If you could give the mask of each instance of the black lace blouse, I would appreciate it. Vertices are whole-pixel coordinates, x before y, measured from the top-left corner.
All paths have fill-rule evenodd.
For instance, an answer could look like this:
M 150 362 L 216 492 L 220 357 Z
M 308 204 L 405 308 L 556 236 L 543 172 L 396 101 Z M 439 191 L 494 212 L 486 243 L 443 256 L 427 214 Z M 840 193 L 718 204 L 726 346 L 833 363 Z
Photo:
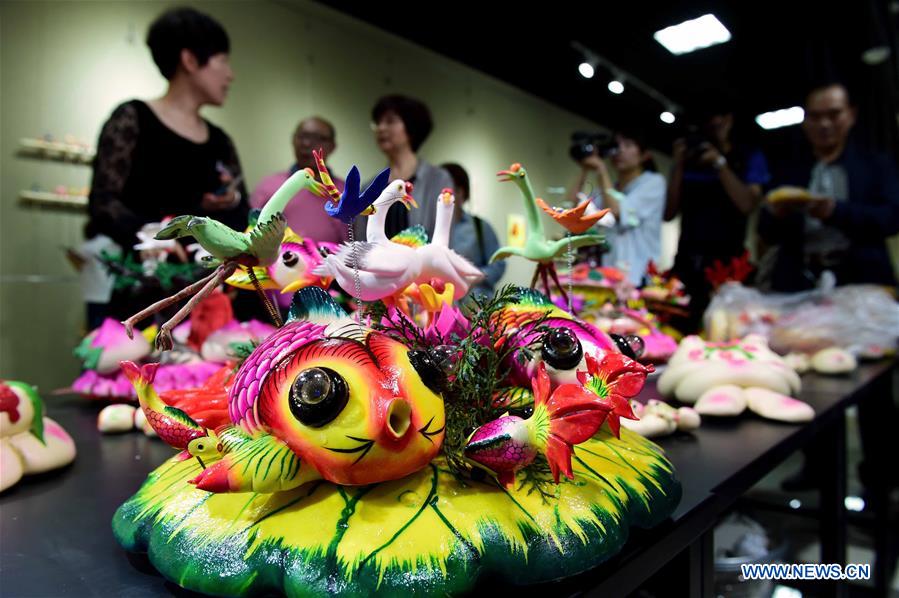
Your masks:
M 135 234 L 145 223 L 159 221 L 164 217 L 186 214 L 212 217 L 238 230 L 243 230 L 247 223 L 248 206 L 246 188 L 242 183 L 239 187 L 242 199 L 234 209 L 208 212 L 201 207 L 203 193 L 219 191 L 221 184 L 217 165 L 225 167 L 236 177 L 242 172 L 234 144 L 224 131 L 208 122 L 209 138 L 205 143 L 195 143 L 179 135 L 164 125 L 146 103 L 134 99 L 117 107 L 103 127 L 99 138 L 89 199 L 89 215 L 96 230 L 109 236 L 125 249 L 130 249 L 137 241 Z

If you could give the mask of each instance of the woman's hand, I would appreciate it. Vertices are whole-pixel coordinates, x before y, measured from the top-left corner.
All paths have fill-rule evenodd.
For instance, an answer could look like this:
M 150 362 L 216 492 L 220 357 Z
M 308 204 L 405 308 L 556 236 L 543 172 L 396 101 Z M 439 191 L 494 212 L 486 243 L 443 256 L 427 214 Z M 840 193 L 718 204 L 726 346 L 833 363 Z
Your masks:
M 241 199 L 238 191 L 232 190 L 224 193 L 220 195 L 211 193 L 205 193 L 202 199 L 201 206 L 204 210 L 212 212 L 232 209 L 237 206 Z
M 584 170 L 590 170 L 598 172 L 606 167 L 602 159 L 594 151 L 594 153 L 581 160 L 580 164 Z

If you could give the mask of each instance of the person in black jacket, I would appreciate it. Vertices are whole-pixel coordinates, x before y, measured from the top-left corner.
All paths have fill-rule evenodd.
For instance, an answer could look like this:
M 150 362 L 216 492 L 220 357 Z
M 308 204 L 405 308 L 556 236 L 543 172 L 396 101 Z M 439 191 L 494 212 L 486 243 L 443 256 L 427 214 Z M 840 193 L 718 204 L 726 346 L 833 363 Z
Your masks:
M 759 213 L 759 236 L 770 247 L 762 261 L 758 281 L 762 286 L 777 291 L 791 292 L 813 288 L 824 271 L 831 271 L 838 284 L 871 283 L 894 287 L 896 280 L 885 240 L 899 232 L 899 178 L 892 162 L 887 156 L 874 154 L 860 147 L 848 138 L 857 116 L 845 86 L 835 83 L 813 88 L 807 97 L 803 128 L 811 147 L 811 155 L 796 161 L 781 173 L 776 183 L 808 189 L 813 198 L 809 200 L 768 203 Z
M 807 189 L 812 197 L 765 204 L 759 215 L 759 235 L 771 247 L 760 265 L 757 283 L 774 291 L 795 292 L 814 287 L 824 272 L 831 272 L 837 284 L 872 284 L 895 286 L 896 280 L 885 239 L 899 232 L 899 178 L 890 158 L 863 150 L 849 139 L 856 117 L 847 88 L 837 82 L 812 88 L 806 99 L 803 128 L 811 147 L 811 156 L 790 164 L 777 183 Z M 859 477 L 869 497 L 883 497 L 895 480 L 894 468 L 882 462 L 887 440 L 897 418 L 891 398 L 867 396 L 859 402 L 858 418 L 864 460 L 859 466 Z M 821 460 L 821 446 L 814 444 L 804 451 L 806 458 L 803 470 L 782 483 L 785 490 L 799 490 L 814 486 L 827 475 L 832 464 Z M 877 392 L 890 393 L 879 386 Z

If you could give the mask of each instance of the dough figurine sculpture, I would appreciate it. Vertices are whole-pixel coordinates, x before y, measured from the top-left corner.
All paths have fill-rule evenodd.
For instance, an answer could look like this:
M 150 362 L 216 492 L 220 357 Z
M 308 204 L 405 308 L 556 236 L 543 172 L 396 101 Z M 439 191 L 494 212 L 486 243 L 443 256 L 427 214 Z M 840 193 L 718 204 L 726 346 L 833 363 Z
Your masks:
M 477 297 L 459 307 L 444 302 L 426 330 L 395 307 L 378 301 L 368 305 L 358 322 L 345 315 L 324 290 L 313 286 L 296 292 L 287 323 L 245 357 L 227 387 L 226 425 L 211 429 L 198 422 L 193 413 L 203 410 L 204 421 L 215 421 L 205 399 L 196 408 L 188 397 L 173 407 L 160 400 L 153 389 L 154 366 L 122 365 L 135 385 L 149 423 L 178 453 L 151 473 L 141 489 L 116 512 L 113 533 L 126 550 L 145 553 L 162 575 L 185 589 L 216 595 L 446 595 L 474 591 L 482 575 L 528 585 L 575 575 L 608 559 L 623 546 L 631 526 L 650 528 L 670 516 L 682 494 L 672 466 L 657 446 L 618 425 L 618 417 L 633 417 L 627 401 L 639 392 L 649 370 L 618 351 L 618 341 L 562 312 L 533 290 L 505 287 L 492 299 Z M 522 365 L 511 374 L 507 364 L 520 360 Z
M 289 228 L 285 229 L 284 237 L 280 245 L 277 259 L 265 268 L 256 265 L 252 270 L 258 284 L 262 289 L 290 293 L 306 286 L 317 286 L 327 289 L 332 279 L 319 277 L 312 274 L 312 270 L 316 268 L 326 256 L 337 251 L 337 244 L 328 242 L 320 242 L 307 238 L 302 238 Z M 256 289 L 248 270 L 238 269 L 225 282 L 234 287 L 249 290 Z
M 47 472 L 67 465 L 75 459 L 76 450 L 73 440 L 59 424 L 44 415 L 43 404 L 35 388 L 23 382 L 8 380 L 0 380 L 0 492 L 12 487 L 25 475 Z
M 683 339 L 658 381 L 658 389 L 663 396 L 675 398 L 683 403 L 692 404 L 697 412 L 704 416 L 736 416 L 748 409 L 765 418 L 789 422 L 809 421 L 814 418 L 814 411 L 808 404 L 790 396 L 798 393 L 801 387 L 800 377 L 783 358 L 772 352 L 763 336 L 751 334 L 740 340 L 719 343 L 704 341 L 697 336 L 689 336 Z
M 500 181 L 512 181 L 518 186 L 524 202 L 527 226 L 525 244 L 523 248 L 509 246 L 501 247 L 490 257 L 491 262 L 517 255 L 538 263 L 531 284 L 531 288 L 535 287 L 539 276 L 541 277 L 546 295 L 550 294 L 550 276 L 561 294 L 567 298 L 567 294 L 559 281 L 553 260 L 559 258 L 569 250 L 604 243 L 604 236 L 596 234 L 578 234 L 569 236 L 557 241 L 551 241 L 546 238 L 543 223 L 537 209 L 539 204 L 545 211 L 546 204 L 536 198 L 526 171 L 521 165 L 516 163 L 507 170 L 500 171 L 497 175 Z M 551 215 L 570 231 L 583 230 L 593 217 L 584 217 L 583 212 L 587 206 L 583 204 L 574 209 L 557 215 L 550 209 Z M 598 215 L 597 221 L 605 213 Z
M 128 336 L 132 336 L 134 325 L 183 299 L 190 297 L 186 305 L 160 327 L 156 337 L 156 348 L 169 351 L 173 345 L 171 330 L 188 315 L 196 304 L 228 278 L 240 267 L 246 268 L 251 280 L 255 280 L 253 266 L 269 266 L 277 260 L 286 225 L 283 210 L 299 191 L 306 189 L 322 197 L 326 196 L 324 186 L 319 183 L 310 169 L 295 172 L 278 190 L 262 209 L 256 223 L 249 232 L 239 232 L 211 218 L 185 215 L 176 217 L 157 233 L 155 239 L 164 240 L 193 236 L 218 264 L 213 273 L 179 292 L 148 307 L 123 322 Z M 264 295 L 257 281 L 254 285 L 276 324 L 280 326 L 280 316 Z

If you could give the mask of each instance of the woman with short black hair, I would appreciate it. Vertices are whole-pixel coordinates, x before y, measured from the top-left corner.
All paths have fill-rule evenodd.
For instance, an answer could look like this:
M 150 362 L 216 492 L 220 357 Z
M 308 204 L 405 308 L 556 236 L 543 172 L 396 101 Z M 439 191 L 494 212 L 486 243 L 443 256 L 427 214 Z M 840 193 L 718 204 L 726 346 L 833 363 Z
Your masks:
M 188 7 L 166 11 L 149 28 L 147 42 L 157 67 L 168 82 L 165 94 L 153 101 L 131 100 L 118 106 L 103 126 L 99 138 L 89 199 L 89 213 L 93 229 L 111 238 L 127 253 L 137 241 L 136 234 L 144 224 L 160 221 L 165 216 L 184 214 L 213 217 L 240 231 L 246 226 L 248 211 L 238 155 L 229 135 L 199 115 L 204 105 L 222 106 L 234 77 L 229 61 L 230 42 L 223 27 L 209 16 Z M 113 315 L 126 316 L 128 307 L 118 306 Z
M 443 169 L 432 165 L 420 157 L 417 152 L 433 130 L 433 123 L 429 109 L 420 101 L 403 95 L 390 95 L 379 98 L 372 110 L 373 127 L 378 147 L 387 158 L 391 171 L 391 180 L 401 179 L 414 183 L 414 195 L 420 207 L 409 212 L 397 203 L 389 209 L 385 229 L 389 237 L 410 226 L 418 224 L 424 226 L 430 236 L 433 232 L 437 198 L 442 189 L 453 187 L 452 177 Z

